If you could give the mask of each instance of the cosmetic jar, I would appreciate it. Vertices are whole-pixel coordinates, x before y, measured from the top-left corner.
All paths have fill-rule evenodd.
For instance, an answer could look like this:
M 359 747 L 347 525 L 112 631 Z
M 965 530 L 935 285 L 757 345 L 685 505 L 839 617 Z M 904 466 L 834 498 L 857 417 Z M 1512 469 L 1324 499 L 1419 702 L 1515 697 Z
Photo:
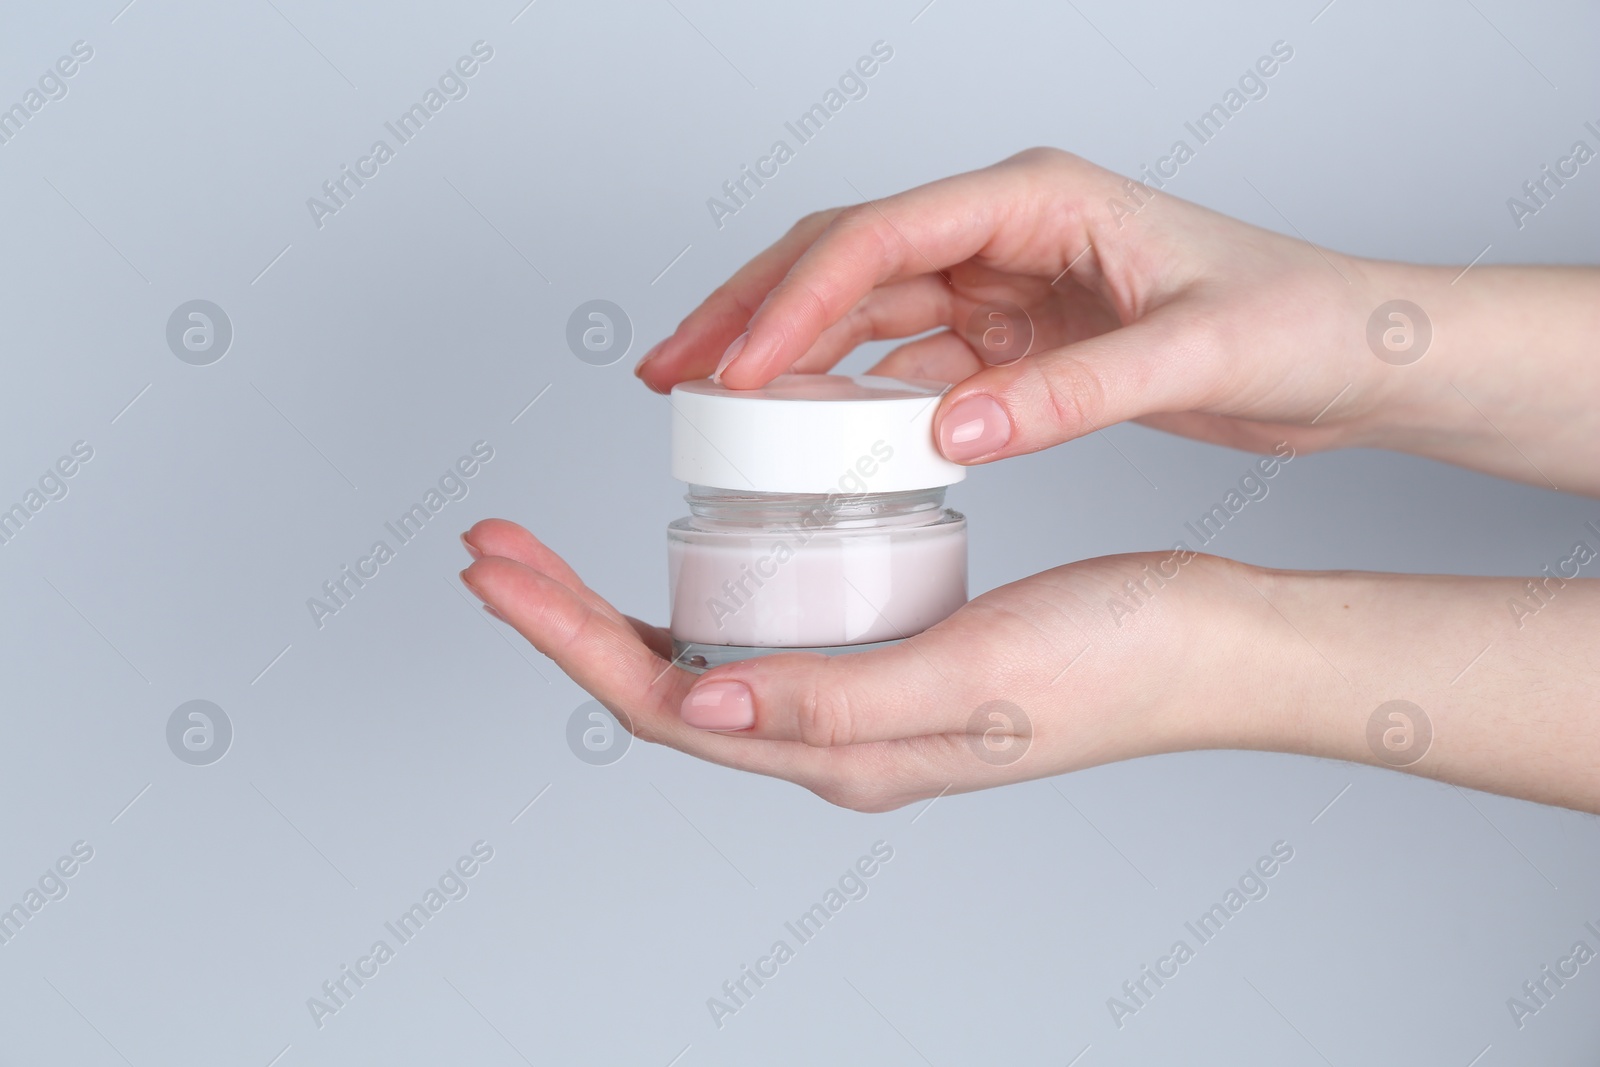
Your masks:
M 884 376 L 783 375 L 761 389 L 732 390 L 705 379 L 682 383 L 672 389 L 671 465 L 674 477 L 688 484 L 689 515 L 668 525 L 670 627 L 676 663 L 696 671 L 751 657 L 785 651 L 856 652 L 907 638 L 946 618 L 967 600 L 966 520 L 944 506 L 945 488 L 965 478 L 965 468 L 944 458 L 934 443 L 933 417 L 946 385 Z

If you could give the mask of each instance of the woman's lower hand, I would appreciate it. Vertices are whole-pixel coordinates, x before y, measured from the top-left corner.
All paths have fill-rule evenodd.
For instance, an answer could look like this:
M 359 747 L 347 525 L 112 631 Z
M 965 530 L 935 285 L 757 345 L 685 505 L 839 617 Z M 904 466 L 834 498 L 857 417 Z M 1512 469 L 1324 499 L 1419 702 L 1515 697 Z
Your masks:
M 562 560 L 524 529 L 503 520 L 484 520 L 462 538 L 476 559 L 462 575 L 471 590 L 637 735 L 721 764 L 791 780 L 838 805 L 879 812 L 942 793 L 973 790 L 1151 753 L 1227 742 L 1219 722 L 1202 708 L 1232 667 L 1220 613 L 1251 593 L 1228 573 L 1238 565 L 1192 554 L 1182 562 L 1183 580 L 1158 589 L 1151 569 L 1171 559 L 1165 554 L 1120 556 L 1069 564 L 985 593 L 933 628 L 893 646 L 856 654 L 783 653 L 723 666 L 698 676 L 674 664 L 667 632 L 624 616 L 586 586 Z M 1106 609 L 1112 599 L 1126 603 L 1128 582 L 1151 593 L 1142 606 L 1119 614 Z M 1197 600 L 1206 602 L 1208 626 L 1192 613 Z
M 1600 679 L 1594 634 L 1600 633 L 1600 581 L 1572 581 L 1525 629 L 1508 626 L 1505 603 L 1528 594 L 1520 579 L 1268 570 L 1184 551 L 1106 557 L 1069 564 L 984 593 L 933 628 L 891 647 L 832 657 L 814 653 L 777 654 L 722 666 L 698 676 L 675 665 L 668 632 L 619 614 L 528 531 L 503 520 L 484 520 L 462 538 L 476 559 L 462 575 L 471 590 L 639 736 L 714 762 L 799 783 L 831 802 L 864 811 L 883 811 L 942 793 L 974 790 L 1150 754 L 1208 748 L 1264 749 L 1387 766 L 1467 786 L 1600 813 L 1600 735 L 1591 710 Z

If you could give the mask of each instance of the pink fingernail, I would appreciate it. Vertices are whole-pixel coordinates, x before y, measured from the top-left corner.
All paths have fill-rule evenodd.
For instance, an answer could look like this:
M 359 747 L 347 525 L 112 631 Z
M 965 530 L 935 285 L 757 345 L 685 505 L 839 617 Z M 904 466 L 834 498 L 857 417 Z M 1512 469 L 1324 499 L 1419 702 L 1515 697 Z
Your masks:
M 965 462 L 987 455 L 1003 447 L 1010 439 L 1012 429 L 1006 410 L 991 396 L 979 394 L 958 401 L 946 414 L 939 429 L 940 450 L 952 461 Z
M 712 380 L 721 385 L 721 375 L 731 363 L 744 349 L 749 337 L 749 331 L 747 330 L 734 340 L 726 350 L 712 376 Z
M 749 688 L 741 682 L 730 680 L 716 680 L 699 685 L 690 691 L 681 705 L 680 716 L 686 724 L 703 730 L 725 732 L 747 729 L 754 723 L 753 697 Z
M 460 538 L 461 542 L 468 553 L 475 560 L 481 559 L 484 554 L 480 551 L 468 540 L 467 533 L 461 533 Z

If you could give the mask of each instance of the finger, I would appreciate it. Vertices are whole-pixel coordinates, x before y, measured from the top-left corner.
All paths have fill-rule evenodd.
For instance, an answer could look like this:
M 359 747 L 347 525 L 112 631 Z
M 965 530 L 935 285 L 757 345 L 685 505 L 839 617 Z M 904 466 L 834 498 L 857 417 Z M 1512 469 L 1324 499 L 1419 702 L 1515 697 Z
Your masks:
M 615 612 L 601 612 L 561 581 L 512 559 L 486 556 L 461 572 L 464 583 L 542 653 L 557 663 L 570 678 L 612 711 L 626 728 L 644 740 L 666 744 L 695 756 L 732 767 L 791 780 L 806 786 L 829 779 L 825 755 L 800 744 L 766 744 L 696 729 L 684 723 L 678 712 L 694 676 L 652 653 L 627 621 Z
M 841 209 L 834 209 L 811 214 L 798 221 L 783 237 L 743 266 L 681 322 L 674 333 L 647 352 L 635 369 L 635 374 L 656 392 L 667 392 L 678 382 L 710 376 L 729 344 L 745 330 L 753 314 L 772 289 Z
M 839 321 L 828 327 L 791 369 L 802 374 L 826 371 L 860 344 L 869 341 L 909 337 L 942 326 L 964 339 L 970 348 L 981 354 L 986 325 L 1001 312 L 991 306 L 989 317 L 979 323 L 974 316 L 992 301 L 1025 305 L 1030 348 L 1041 349 L 1073 342 L 1120 326 L 1114 313 L 1096 296 L 1076 284 L 1057 290 L 1044 279 L 1024 277 L 986 268 L 967 261 L 948 270 L 949 283 L 939 274 L 926 274 L 882 285 L 869 292 Z M 990 361 L 974 364 L 974 370 Z
M 884 199 L 841 211 L 798 259 L 750 320 L 749 329 L 724 353 L 721 380 L 732 388 L 756 388 L 789 368 L 833 325 L 875 287 L 906 277 L 938 274 L 946 268 L 976 257 L 1030 274 L 1067 267 L 1064 248 L 1081 249 L 1087 244 L 1086 212 L 1072 209 L 1075 202 L 1109 187 L 1110 181 L 1073 181 L 1072 175 L 1114 177 L 1099 169 L 1057 153 L 1019 157 L 989 168 L 944 179 Z
M 826 371 L 861 344 L 869 341 L 909 337 L 937 327 L 954 325 L 960 305 L 964 303 L 943 280 L 935 276 L 922 276 L 882 286 L 871 291 L 838 322 L 824 330 L 816 342 L 792 367 L 795 372 L 814 373 Z
M 610 604 L 586 585 L 572 568 L 556 553 L 520 525 L 501 519 L 484 519 L 460 536 L 463 544 L 474 559 L 490 556 L 511 559 L 548 576 L 576 593 L 593 609 L 606 613 L 619 620 L 623 618 Z
M 671 727 L 672 701 L 686 690 L 692 678 L 653 655 L 621 614 L 600 612 L 580 594 L 554 578 L 515 560 L 487 555 L 461 573 L 468 587 L 546 656 L 557 662 L 575 682 L 615 711 L 619 709 L 635 720 L 634 725 L 660 734 L 659 726 Z
M 629 624 L 640 639 L 651 652 L 665 661 L 671 662 L 675 655 L 672 646 L 672 642 L 669 632 L 664 628 L 651 625 L 631 616 L 623 615 L 624 620 Z
M 935 421 L 936 441 L 946 457 L 958 463 L 978 463 L 1031 452 L 1076 438 L 1118 422 L 1155 413 L 1190 410 L 1219 376 L 1217 350 L 1206 330 L 1194 328 L 1179 306 L 1174 304 L 1128 326 L 1092 338 L 979 371 L 945 394 Z
M 960 382 L 987 366 L 959 334 L 946 330 L 902 345 L 891 351 L 867 373 L 902 379 L 921 379 L 952 383 Z
M 935 629 L 886 648 L 831 657 L 813 653 L 781 654 L 756 658 L 708 671 L 688 689 L 680 705 L 683 721 L 704 730 L 742 730 L 747 736 L 799 742 L 818 748 L 837 748 L 943 733 L 964 733 L 975 705 L 968 672 L 941 670 L 937 663 L 959 664 L 958 650 L 941 646 L 960 643 L 959 636 L 941 637 Z

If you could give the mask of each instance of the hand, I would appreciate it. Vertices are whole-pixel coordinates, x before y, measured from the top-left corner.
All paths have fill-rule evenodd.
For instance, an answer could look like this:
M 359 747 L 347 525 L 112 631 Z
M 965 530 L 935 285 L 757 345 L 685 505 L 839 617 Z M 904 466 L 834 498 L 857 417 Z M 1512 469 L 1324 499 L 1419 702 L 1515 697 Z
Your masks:
M 1025 780 L 1141 755 L 1209 748 L 1260 749 L 1389 766 L 1469 787 L 1600 813 L 1600 737 L 1591 708 L 1600 683 L 1600 581 L 1571 581 L 1525 630 L 1508 625 L 1504 604 L 1527 593 L 1520 579 L 1265 570 L 1197 554 L 1120 555 L 1070 564 L 982 594 L 942 623 L 893 647 L 850 655 L 779 654 L 727 665 L 697 676 L 673 665 L 667 632 L 619 614 L 531 534 L 509 522 L 485 519 L 462 537 L 475 560 L 462 575 L 469 588 L 639 736 L 717 763 L 796 782 L 834 803 L 864 811 L 886 811 L 919 799 Z M 1371 721 L 1398 697 L 1432 723 L 1408 763 L 1374 746 Z
M 958 462 L 982 462 L 1041 449 L 1128 419 L 1214 442 L 1264 452 L 1285 439 L 1299 451 L 1383 440 L 1383 406 L 1401 381 L 1366 348 L 1364 328 L 1370 310 L 1389 296 L 1395 266 L 1339 256 L 1141 187 L 1065 152 L 1037 148 L 980 171 L 946 179 L 868 204 L 809 216 L 717 290 L 641 361 L 637 374 L 657 391 L 720 369 L 720 381 L 736 389 L 760 386 L 782 372 L 824 372 L 862 341 L 906 337 L 945 327 L 893 350 L 871 373 L 959 383 L 943 400 L 935 427 L 944 453 Z M 1025 308 L 1035 333 L 1030 355 L 1008 365 L 989 366 L 980 332 L 967 322 L 981 304 L 1000 299 Z M 1111 209 L 1144 200 L 1136 214 Z
M 1122 556 L 1070 564 L 983 594 L 932 629 L 889 648 L 833 657 L 815 653 L 785 653 L 730 664 L 698 676 L 672 664 L 667 632 L 622 615 L 587 587 L 564 562 L 523 528 L 501 520 L 484 520 L 462 537 L 476 561 L 461 576 L 473 592 L 606 707 L 635 735 L 720 764 L 794 781 L 836 804 L 864 811 L 884 811 L 924 798 L 1044 776 L 1139 755 L 1223 743 L 1206 703 L 1234 699 L 1226 680 L 1232 661 L 1226 605 L 1253 594 L 1227 575 L 1238 565 L 1194 554 L 1183 565 L 1183 574 L 1130 614 L 1112 616 L 1106 601 L 1124 599 L 1126 581 L 1156 589 L 1146 571 L 1167 555 Z M 1209 628 L 1192 624 L 1195 598 L 1209 601 Z

